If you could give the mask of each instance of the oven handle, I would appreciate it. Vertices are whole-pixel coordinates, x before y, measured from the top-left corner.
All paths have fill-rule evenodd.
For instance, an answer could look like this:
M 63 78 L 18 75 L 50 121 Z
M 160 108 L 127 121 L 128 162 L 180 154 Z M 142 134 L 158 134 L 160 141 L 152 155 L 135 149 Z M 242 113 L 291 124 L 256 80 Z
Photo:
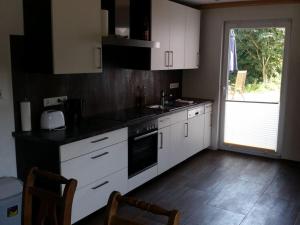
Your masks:
M 134 138 L 133 140 L 136 141 L 143 139 L 158 133 L 158 131 L 153 131 L 153 132 L 142 135 Z

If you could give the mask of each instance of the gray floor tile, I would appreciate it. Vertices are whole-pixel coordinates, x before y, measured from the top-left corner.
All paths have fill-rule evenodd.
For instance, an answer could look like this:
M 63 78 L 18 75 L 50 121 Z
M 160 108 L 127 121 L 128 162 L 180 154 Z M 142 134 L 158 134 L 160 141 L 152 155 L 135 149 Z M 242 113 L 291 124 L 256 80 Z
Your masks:
M 299 205 L 289 201 L 283 199 L 275 198 L 272 195 L 264 194 L 255 205 L 243 222 L 242 225 L 294 225 L 295 221 L 296 221 L 299 210 Z
M 246 215 L 248 213 L 265 190 L 265 185 L 257 184 L 259 183 L 254 183 L 238 179 L 234 182 L 225 186 L 223 190 L 214 197 L 209 203 L 211 205 L 220 208 Z

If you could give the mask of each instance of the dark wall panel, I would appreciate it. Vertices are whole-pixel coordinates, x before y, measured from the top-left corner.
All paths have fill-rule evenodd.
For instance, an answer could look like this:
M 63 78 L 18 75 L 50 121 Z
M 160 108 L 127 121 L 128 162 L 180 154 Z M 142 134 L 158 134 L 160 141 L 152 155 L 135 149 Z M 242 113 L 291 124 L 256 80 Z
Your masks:
M 11 36 L 12 63 L 15 112 L 16 130 L 20 130 L 20 115 L 19 102 L 27 98 L 30 100 L 32 107 L 32 113 L 33 129 L 39 129 L 39 123 L 40 115 L 43 110 L 43 98 L 68 95 L 68 98 L 80 98 L 84 100 L 84 110 L 83 112 L 85 117 L 93 116 L 98 114 L 135 107 L 138 87 L 145 87 L 146 100 L 146 104 L 152 104 L 159 103 L 161 90 L 166 90 L 167 93 L 172 93 L 174 96 L 181 97 L 181 89 L 182 71 L 157 71 L 153 72 L 149 71 L 132 70 L 117 68 L 104 62 L 104 72 L 100 74 L 61 75 L 41 74 L 31 74 L 23 72 L 24 65 L 23 36 Z M 169 90 L 169 84 L 172 82 L 180 82 L 180 88 L 172 91 Z

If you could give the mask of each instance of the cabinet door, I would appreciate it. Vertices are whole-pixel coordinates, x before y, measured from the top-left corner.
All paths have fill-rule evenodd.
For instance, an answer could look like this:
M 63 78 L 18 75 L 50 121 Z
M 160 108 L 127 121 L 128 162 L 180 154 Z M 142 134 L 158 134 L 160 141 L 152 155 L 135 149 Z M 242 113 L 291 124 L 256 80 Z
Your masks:
M 185 42 L 185 68 L 187 69 L 191 69 L 198 68 L 199 66 L 199 60 L 200 30 L 200 24 L 201 16 L 200 11 L 192 8 L 187 7 L 186 10 L 186 21 Z
M 211 112 L 207 112 L 206 114 L 205 112 L 205 121 L 204 138 L 204 148 L 208 148 L 211 144 L 211 132 L 212 128 L 211 126 L 212 118 L 212 114 Z
M 170 127 L 171 131 L 171 149 L 170 153 L 171 161 L 171 165 L 174 166 L 178 164 L 186 159 L 188 154 L 186 147 L 186 139 L 188 135 L 188 123 L 187 121 L 183 121 L 175 124 Z
M 183 69 L 184 67 L 185 37 L 186 15 L 186 6 L 176 3 L 169 1 L 170 21 L 170 55 L 170 69 Z
M 200 115 L 199 115 L 193 118 L 188 121 L 188 135 L 186 143 L 187 148 L 188 152 L 188 157 L 189 157 L 195 154 L 204 149 L 204 128 L 205 124 L 204 119 L 204 114 Z
M 102 63 L 101 36 L 101 0 L 52 0 L 52 32 L 54 73 L 57 74 L 84 73 L 94 73 L 101 72 Z
M 160 129 L 158 133 L 158 174 L 160 174 L 166 171 L 172 167 L 172 162 L 170 156 L 171 156 L 170 137 L 170 127 L 165 127 L 167 128 Z
M 152 0 L 152 11 L 151 36 L 151 40 L 160 42 L 160 48 L 155 48 L 151 49 L 151 70 L 165 70 L 169 69 L 168 64 L 169 53 L 170 45 L 170 30 L 169 1 L 167 0 Z

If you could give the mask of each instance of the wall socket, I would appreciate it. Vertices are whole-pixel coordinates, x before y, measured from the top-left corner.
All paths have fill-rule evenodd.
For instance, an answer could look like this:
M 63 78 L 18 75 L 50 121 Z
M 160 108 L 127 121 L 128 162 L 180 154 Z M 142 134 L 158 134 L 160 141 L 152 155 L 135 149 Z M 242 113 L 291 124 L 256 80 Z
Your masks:
M 174 89 L 179 88 L 179 83 L 170 83 L 170 89 Z
M 68 99 L 67 96 L 59 96 L 61 97 L 57 97 L 47 98 L 43 99 L 43 101 L 44 107 L 55 106 L 55 105 L 59 105 L 64 104 L 62 103 Z

